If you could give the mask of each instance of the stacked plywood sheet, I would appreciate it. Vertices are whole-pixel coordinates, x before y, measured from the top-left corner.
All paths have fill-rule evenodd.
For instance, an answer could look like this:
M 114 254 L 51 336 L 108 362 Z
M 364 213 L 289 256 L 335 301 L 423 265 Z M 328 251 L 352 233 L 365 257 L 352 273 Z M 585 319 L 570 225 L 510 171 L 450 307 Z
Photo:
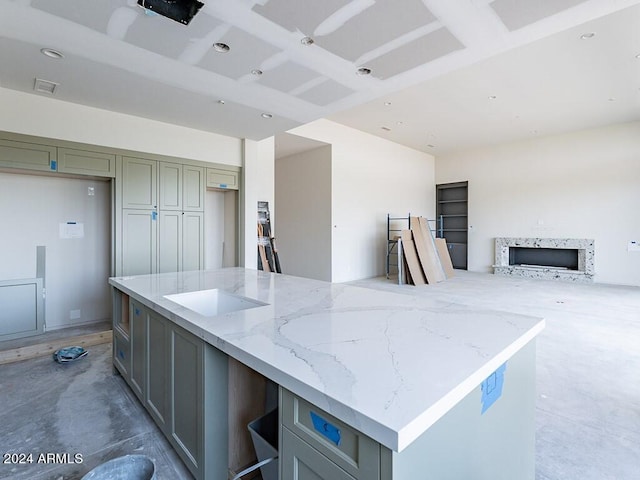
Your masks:
M 453 269 L 445 239 L 435 239 L 430 231 L 426 217 L 410 217 L 410 229 L 402 231 L 400 244 L 406 268 L 406 282 L 415 285 L 420 285 L 437 283 L 453 276 Z

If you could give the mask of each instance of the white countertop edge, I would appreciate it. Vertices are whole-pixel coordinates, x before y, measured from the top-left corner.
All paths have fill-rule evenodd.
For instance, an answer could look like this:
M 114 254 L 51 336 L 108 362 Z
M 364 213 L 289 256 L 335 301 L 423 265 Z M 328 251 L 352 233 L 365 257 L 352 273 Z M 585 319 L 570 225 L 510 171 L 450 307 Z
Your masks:
M 488 377 L 538 335 L 545 327 L 545 320 L 541 319 L 537 324 L 486 364 L 451 391 L 408 425 L 402 428 L 394 438 L 385 439 L 379 438 L 380 443 L 397 452 L 401 452 L 454 407 L 459 402 L 475 389 Z M 478 403 L 478 410 L 482 406 L 479 398 Z

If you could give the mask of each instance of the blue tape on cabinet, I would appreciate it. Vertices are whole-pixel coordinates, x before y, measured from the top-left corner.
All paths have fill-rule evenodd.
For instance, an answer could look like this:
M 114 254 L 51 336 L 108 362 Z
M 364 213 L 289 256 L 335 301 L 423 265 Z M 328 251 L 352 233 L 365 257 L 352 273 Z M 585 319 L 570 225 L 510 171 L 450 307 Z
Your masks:
M 340 430 L 335 426 L 331 424 L 321 417 L 315 413 L 311 411 L 310 416 L 314 427 L 317 431 L 328 439 L 336 445 L 340 445 L 341 439 L 341 435 Z
M 481 385 L 482 395 L 481 401 L 482 403 L 482 409 L 481 413 L 483 414 L 501 397 L 504 381 L 504 373 L 506 369 L 506 363 L 501 366 L 493 373 L 483 381 Z
M 50 163 L 50 168 L 52 171 L 56 171 L 57 169 L 57 161 L 55 160 L 51 160 Z

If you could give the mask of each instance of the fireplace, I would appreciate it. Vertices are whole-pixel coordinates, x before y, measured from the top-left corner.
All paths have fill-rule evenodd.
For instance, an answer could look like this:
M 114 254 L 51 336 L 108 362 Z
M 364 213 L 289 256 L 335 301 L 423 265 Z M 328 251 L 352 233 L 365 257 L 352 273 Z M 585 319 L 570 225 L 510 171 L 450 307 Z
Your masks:
M 495 239 L 495 256 L 494 273 L 497 274 L 536 278 L 563 280 L 578 282 L 592 282 L 594 273 L 594 240 L 590 239 L 527 238 L 508 238 L 502 237 Z

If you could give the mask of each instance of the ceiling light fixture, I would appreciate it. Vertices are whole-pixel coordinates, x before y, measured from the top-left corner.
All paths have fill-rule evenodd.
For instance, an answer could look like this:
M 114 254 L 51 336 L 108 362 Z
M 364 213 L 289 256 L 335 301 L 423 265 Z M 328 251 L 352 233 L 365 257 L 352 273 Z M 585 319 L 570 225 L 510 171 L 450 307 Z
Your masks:
M 595 35 L 595 33 L 593 32 L 587 32 L 589 33 L 585 33 L 580 36 L 580 39 L 584 40 L 593 38 Z
M 40 49 L 41 53 L 48 57 L 56 59 L 60 59 L 64 58 L 64 54 L 56 50 L 49 48 L 44 48 Z
M 491 96 L 488 96 L 488 100 L 493 100 L 497 99 L 497 96 L 493 95 L 489 95 Z
M 435 145 L 429 144 L 426 146 L 430 148 L 435 148 Z
M 213 49 L 217 52 L 221 53 L 225 53 L 229 52 L 230 48 L 229 45 L 228 45 L 224 43 L 218 42 L 213 44 Z
M 636 59 L 640 59 L 640 53 L 636 55 L 635 56 Z
M 225 104 L 225 100 L 220 99 L 220 100 L 217 101 L 217 103 L 223 105 Z
M 402 121 L 398 121 L 397 120 L 396 125 L 401 126 L 399 125 L 403 125 L 403 122 Z
M 250 73 L 253 75 L 258 76 L 262 75 L 263 74 L 262 70 L 258 69 L 252 69 Z
M 392 104 L 392 102 L 388 101 L 383 103 L 385 104 L 383 105 L 387 106 L 391 106 Z
M 314 44 L 314 42 L 313 38 L 306 36 L 300 40 L 300 41 L 302 45 L 309 46 Z
M 371 73 L 371 69 L 364 67 L 362 67 L 357 69 L 356 74 L 361 76 L 370 75 Z
M 269 119 L 270 119 L 274 116 L 272 114 L 268 113 L 263 113 L 261 114 L 262 118 Z
M 608 101 L 611 102 L 615 102 L 616 100 L 616 98 L 615 97 L 612 97 L 608 98 Z
M 381 129 L 388 132 L 392 130 L 391 129 L 387 127 L 383 126 L 382 125 Z

